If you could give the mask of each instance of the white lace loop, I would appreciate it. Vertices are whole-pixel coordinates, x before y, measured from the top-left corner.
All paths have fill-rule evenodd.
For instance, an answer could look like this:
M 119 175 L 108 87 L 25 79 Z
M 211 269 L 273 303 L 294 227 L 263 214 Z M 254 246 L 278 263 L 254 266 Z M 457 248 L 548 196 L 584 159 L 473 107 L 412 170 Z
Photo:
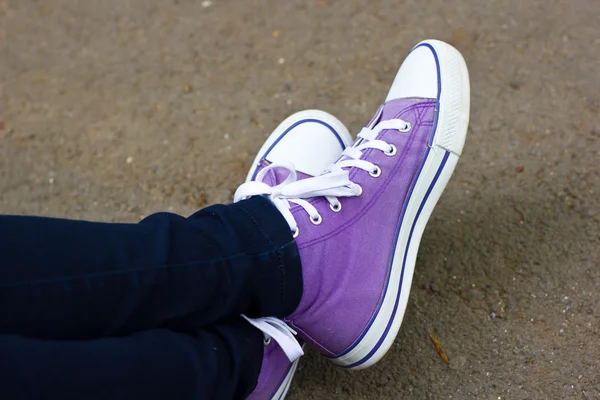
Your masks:
M 328 168 L 323 175 L 298 181 L 295 166 L 291 162 L 274 163 L 263 169 L 257 175 L 255 181 L 244 183 L 239 187 L 234 195 L 234 202 L 257 195 L 267 196 L 282 214 L 289 226 L 292 232 L 298 233 L 298 225 L 290 209 L 291 203 L 296 204 L 306 211 L 315 225 L 321 224 L 322 217 L 314 206 L 306 200 L 315 197 L 324 196 L 332 208 L 338 209 L 342 207 L 337 197 L 351 197 L 360 196 L 363 188 L 349 179 L 349 169 L 354 167 L 368 172 L 374 177 L 378 177 L 381 173 L 381 168 L 369 161 L 360 159 L 365 149 L 376 149 L 388 154 L 393 146 L 385 141 L 376 139 L 381 131 L 390 129 L 404 132 L 410 129 L 410 124 L 400 119 L 392 119 L 380 122 L 372 128 L 363 128 L 359 134 L 357 140 L 353 146 L 345 149 L 339 160 Z M 268 172 L 277 168 L 287 169 L 289 173 L 285 180 L 278 185 L 272 187 L 262 182 Z
M 291 362 L 293 362 L 304 354 L 302 347 L 295 337 L 297 332 L 288 326 L 286 323 L 279 319 L 274 317 L 252 318 L 242 315 L 247 321 L 262 332 L 267 343 L 271 339 L 275 340 Z
M 291 203 L 297 204 L 308 213 L 313 221 L 318 221 L 321 217 L 316 208 L 305 199 L 321 196 L 332 196 L 341 197 L 356 196 L 358 192 L 357 186 L 348 179 L 348 171 L 343 170 L 299 181 L 295 180 L 297 176 L 293 163 L 274 163 L 260 171 L 255 181 L 244 183 L 239 187 L 234 195 L 234 202 L 256 195 L 262 195 L 267 196 L 282 214 L 292 231 L 297 231 L 297 224 L 290 210 Z M 276 168 L 283 168 L 289 171 L 287 178 L 280 184 L 272 187 L 261 181 L 269 171 Z

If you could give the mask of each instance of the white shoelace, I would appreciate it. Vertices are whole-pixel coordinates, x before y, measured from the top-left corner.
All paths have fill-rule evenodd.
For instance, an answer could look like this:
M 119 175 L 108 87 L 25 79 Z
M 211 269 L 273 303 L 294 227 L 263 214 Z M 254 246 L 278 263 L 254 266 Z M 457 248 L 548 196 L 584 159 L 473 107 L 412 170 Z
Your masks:
M 271 339 L 275 340 L 291 362 L 293 362 L 304 354 L 302 347 L 295 337 L 297 333 L 284 322 L 275 317 L 252 318 L 242 315 L 242 317 L 259 330 L 262 331 L 265 338 L 265 343 L 268 344 Z
M 324 196 L 328 201 L 332 210 L 338 213 L 341 209 L 341 204 L 336 197 L 347 197 L 360 196 L 363 188 L 349 179 L 349 168 L 354 167 L 367 171 L 374 177 L 378 177 L 381 173 L 380 168 L 371 162 L 360 159 L 362 152 L 368 149 L 375 149 L 383 151 L 387 155 L 392 156 L 396 154 L 396 147 L 384 141 L 374 139 L 381 131 L 391 129 L 403 132 L 410 131 L 411 124 L 397 118 L 380 122 L 372 128 L 363 128 L 353 146 L 346 148 L 337 162 L 330 166 L 326 172 L 322 175 L 298 181 L 296 170 L 292 163 L 275 163 L 261 170 L 257 175 L 255 181 L 244 183 L 237 190 L 234 195 L 234 202 L 257 195 L 267 196 L 282 214 L 295 236 L 299 233 L 297 223 L 290 210 L 292 202 L 303 208 L 309 215 L 313 224 L 317 225 L 322 222 L 322 218 L 317 209 L 306 200 L 318 196 Z M 263 179 L 268 172 L 277 168 L 286 168 L 289 172 L 288 177 L 280 184 L 272 187 L 262 182 Z

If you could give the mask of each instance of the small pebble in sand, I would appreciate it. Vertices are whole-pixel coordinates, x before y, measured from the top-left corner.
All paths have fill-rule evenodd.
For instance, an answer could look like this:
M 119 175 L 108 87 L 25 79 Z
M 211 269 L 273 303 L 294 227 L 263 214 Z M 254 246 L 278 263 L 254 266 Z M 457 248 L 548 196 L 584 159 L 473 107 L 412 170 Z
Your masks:
M 127 164 L 131 164 L 133 161 L 133 157 L 129 156 L 128 158 L 127 156 L 126 162 Z
M 278 64 L 279 64 L 281 65 L 285 63 L 285 59 L 283 58 L 279 58 L 278 60 Z
M 212 1 L 206 0 L 202 2 L 201 5 L 203 8 L 207 8 L 211 6 L 213 4 Z

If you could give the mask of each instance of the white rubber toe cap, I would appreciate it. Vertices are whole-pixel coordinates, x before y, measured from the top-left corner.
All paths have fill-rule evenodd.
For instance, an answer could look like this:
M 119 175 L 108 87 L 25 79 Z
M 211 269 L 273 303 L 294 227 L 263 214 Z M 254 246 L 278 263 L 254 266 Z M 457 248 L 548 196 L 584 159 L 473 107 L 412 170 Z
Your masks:
M 282 122 L 269 137 L 258 153 L 246 180 L 251 180 L 261 160 L 265 159 L 271 163 L 286 162 L 292 162 L 297 171 L 313 176 L 320 175 L 327 167 L 338 159 L 344 149 L 352 144 L 352 138 L 348 130 L 343 123 L 332 115 L 320 110 L 304 110 L 294 114 Z
M 438 94 L 438 81 L 437 64 L 432 50 L 427 44 L 427 42 L 423 42 L 414 48 L 402 64 L 396 76 L 385 102 L 401 98 L 409 98 L 413 97 L 422 98 L 436 98 Z

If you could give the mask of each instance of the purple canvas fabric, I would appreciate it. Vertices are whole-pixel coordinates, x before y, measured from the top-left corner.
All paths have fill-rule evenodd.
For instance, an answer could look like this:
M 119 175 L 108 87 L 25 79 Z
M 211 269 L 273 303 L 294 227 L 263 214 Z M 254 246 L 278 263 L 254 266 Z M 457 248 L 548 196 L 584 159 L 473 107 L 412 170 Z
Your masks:
M 265 347 L 262 366 L 256 387 L 247 399 L 250 400 L 259 400 L 270 399 L 272 395 L 280 386 L 283 380 L 292 366 L 289 360 L 281 348 L 273 341 Z
M 377 138 L 395 145 L 398 151 L 395 156 L 388 156 L 379 150 L 371 149 L 364 151 L 362 158 L 374 163 L 382 169 L 382 175 L 376 178 L 357 168 L 352 168 L 349 173 L 352 181 L 362 186 L 364 192 L 360 197 L 340 198 L 342 209 L 338 214 L 330 210 L 328 202 L 323 198 L 317 198 L 310 201 L 324 218 L 319 226 L 313 225 L 303 208 L 295 206 L 292 210 L 300 230 L 297 240 L 303 267 L 304 292 L 298 309 L 285 321 L 298 331 L 302 338 L 315 346 L 326 355 L 334 356 L 344 351 L 358 339 L 375 314 L 381 302 L 389 271 L 400 217 L 411 184 L 425 155 L 434 120 L 436 101 L 431 99 L 399 99 L 387 103 L 379 109 L 370 127 L 382 120 L 399 118 L 413 124 L 409 133 L 392 130 L 381 131 Z
M 271 399 L 274 393 L 279 389 L 290 372 L 293 365 L 289 360 L 279 345 L 273 340 L 269 345 L 265 346 L 263 357 L 263 361 L 257 385 L 248 398 L 252 400 L 258 400 Z M 289 171 L 284 168 L 276 168 L 269 171 L 263 179 L 263 182 L 270 186 L 275 186 L 280 184 L 288 177 Z M 254 176 L 272 163 L 263 158 L 260 163 L 255 169 Z M 298 180 L 309 178 L 311 176 L 296 170 Z M 340 148 L 340 153 L 344 149 Z
M 264 183 L 270 186 L 275 186 L 281 183 L 288 177 L 289 171 L 283 168 L 275 168 L 267 172 L 263 180 Z M 257 173 L 271 164 L 268 160 L 263 159 L 260 164 L 257 170 Z M 297 175 L 297 180 L 307 179 L 311 176 L 298 171 L 296 171 Z

